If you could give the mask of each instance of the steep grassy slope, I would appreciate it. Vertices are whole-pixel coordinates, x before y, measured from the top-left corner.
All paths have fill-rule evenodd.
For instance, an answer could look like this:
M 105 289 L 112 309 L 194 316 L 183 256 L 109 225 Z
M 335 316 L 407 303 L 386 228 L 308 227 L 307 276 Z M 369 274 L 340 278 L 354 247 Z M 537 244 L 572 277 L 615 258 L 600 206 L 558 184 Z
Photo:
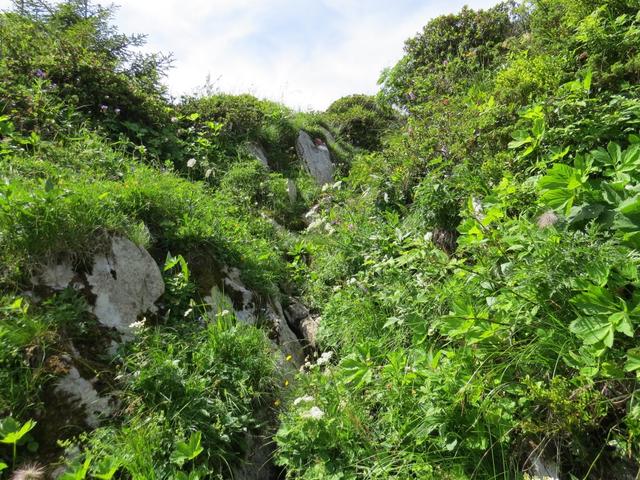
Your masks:
M 167 58 L 133 54 L 140 39 L 123 36 L 110 28 L 108 11 L 69 0 L 50 10 L 28 7 L 24 13 L 0 13 L 0 440 L 0 475 L 25 475 L 24 466 L 37 461 L 49 474 L 61 466 L 66 478 L 198 479 L 239 477 L 254 439 L 265 437 L 275 467 L 249 474 L 310 479 L 485 479 L 548 475 L 565 479 L 637 478 L 640 463 L 638 227 L 640 223 L 640 7 L 635 0 L 537 0 L 437 18 L 406 43 L 405 56 L 382 75 L 378 97 L 356 95 L 337 100 L 325 113 L 302 113 L 247 95 L 195 96 L 170 104 L 160 83 Z M 157 310 L 136 322 L 136 336 L 105 354 L 112 336 L 91 312 L 96 298 L 86 286 L 54 291 L 36 281 L 45 266 L 70 263 L 76 276 L 88 275 L 115 236 L 144 247 L 163 270 L 165 289 Z M 314 348 L 297 374 L 288 355 L 276 354 L 266 316 L 251 326 L 237 320 L 231 305 L 216 301 L 212 287 L 229 268 L 240 273 L 236 281 L 266 302 L 302 300 L 321 321 Z M 110 414 L 92 426 L 55 388 L 73 368 L 109 400 Z M 301 128 L 331 151 L 338 181 L 319 187 L 304 169 L 294 147 Z M 260 163 L 255 151 L 265 153 L 269 166 Z

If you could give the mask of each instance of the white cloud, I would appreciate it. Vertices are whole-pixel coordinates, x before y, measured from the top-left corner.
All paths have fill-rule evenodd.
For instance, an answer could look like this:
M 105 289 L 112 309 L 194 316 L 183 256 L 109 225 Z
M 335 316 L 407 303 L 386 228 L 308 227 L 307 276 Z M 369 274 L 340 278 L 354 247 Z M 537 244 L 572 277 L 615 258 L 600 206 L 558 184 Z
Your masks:
M 121 0 L 115 20 L 123 33 L 148 33 L 147 51 L 173 52 L 176 63 L 166 79 L 171 93 L 177 96 L 203 85 L 208 73 L 219 90 L 235 93 L 246 92 L 284 102 L 296 108 L 324 109 L 335 99 L 351 93 L 373 93 L 382 68 L 393 65 L 402 55 L 404 40 L 415 34 L 430 19 L 438 15 L 457 11 L 465 4 L 478 8 L 491 7 L 497 0 L 455 0 L 446 2 L 431 0 L 362 1 L 357 0 Z M 0 0 L 0 8 L 6 8 L 10 0 Z

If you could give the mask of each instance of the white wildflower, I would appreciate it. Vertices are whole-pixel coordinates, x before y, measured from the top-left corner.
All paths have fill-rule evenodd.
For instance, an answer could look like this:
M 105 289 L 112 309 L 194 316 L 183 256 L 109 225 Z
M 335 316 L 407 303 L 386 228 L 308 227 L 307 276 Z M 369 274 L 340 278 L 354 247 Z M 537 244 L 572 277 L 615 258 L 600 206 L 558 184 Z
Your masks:
M 137 321 L 130 324 L 129 327 L 133 330 L 141 330 L 145 327 L 146 319 L 144 316 L 140 321 Z
M 324 413 L 321 409 L 316 406 L 314 406 L 307 412 L 303 413 L 303 417 L 312 419 L 317 420 L 321 419 L 324 415 Z
M 205 178 L 209 178 L 212 175 L 213 171 L 212 169 L 207 169 L 205 173 Z
M 303 402 L 310 402 L 314 401 L 314 397 L 310 396 L 305 396 L 297 398 L 296 398 L 293 403 L 294 406 L 296 406 Z
M 319 218 L 315 220 L 307 227 L 307 230 L 313 230 L 322 227 L 325 221 L 321 218 Z
M 486 217 L 483 212 L 484 211 L 482 202 L 478 199 L 472 196 L 471 200 L 471 204 L 473 212 L 474 215 L 477 220 L 482 222 L 485 218 Z
M 324 352 L 317 361 L 316 364 L 320 366 L 320 365 L 324 365 L 329 363 L 333 355 L 333 352 L 329 351 L 328 352 Z
M 196 166 L 197 162 L 198 161 L 194 158 L 192 158 L 187 161 L 187 167 L 190 168 L 194 168 Z

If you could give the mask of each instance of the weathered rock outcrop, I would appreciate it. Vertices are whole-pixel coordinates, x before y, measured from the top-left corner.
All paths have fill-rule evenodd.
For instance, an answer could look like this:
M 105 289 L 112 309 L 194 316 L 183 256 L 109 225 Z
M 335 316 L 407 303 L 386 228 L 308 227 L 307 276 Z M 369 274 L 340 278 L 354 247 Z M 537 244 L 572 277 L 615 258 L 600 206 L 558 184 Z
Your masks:
M 76 275 L 71 264 L 68 262 L 63 262 L 65 263 L 48 265 L 42 269 L 39 275 L 34 276 L 31 280 L 34 285 L 39 285 L 44 286 L 56 291 L 63 290 L 69 286 L 74 279 Z
M 291 204 L 295 204 L 297 200 L 298 194 L 298 190 L 296 184 L 294 180 L 289 178 L 288 180 L 287 178 L 287 193 Z
M 285 310 L 285 315 L 288 323 L 292 330 L 297 333 L 299 338 L 309 347 L 315 350 L 320 317 L 318 316 L 311 315 L 307 307 L 305 306 L 297 300 L 292 298 L 290 303 Z
M 332 132 L 326 128 L 321 126 L 320 129 L 320 130 L 323 134 L 329 143 L 336 143 L 336 140 Z
M 320 140 L 316 142 L 304 131 L 300 131 L 296 143 L 296 150 L 306 169 L 315 180 L 318 185 L 322 185 L 333 182 L 333 177 L 335 168 L 331 160 L 331 155 L 327 146 Z
M 259 161 L 268 169 L 270 168 L 269 162 L 265 152 L 263 148 L 259 144 L 251 142 L 246 143 L 246 148 L 249 153 Z
M 100 322 L 107 327 L 113 327 L 121 333 L 127 335 L 131 334 L 130 325 L 137 321 L 138 316 L 146 312 L 153 312 L 157 310 L 155 303 L 164 292 L 165 286 L 159 267 L 149 253 L 143 248 L 136 245 L 127 239 L 116 237 L 112 239 L 111 252 L 103 255 L 97 255 L 94 260 L 92 271 L 86 278 L 96 299 L 92 310 Z
M 58 372 L 65 372 L 57 381 L 52 393 L 58 398 L 54 401 L 73 405 L 73 410 L 83 412 L 83 418 L 74 418 L 73 423 L 82 423 L 91 428 L 96 428 L 101 420 L 109 416 L 114 409 L 112 396 L 100 393 L 96 386 L 100 382 L 96 376 L 86 375 L 86 370 L 79 367 L 87 362 L 107 361 L 121 342 L 133 337 L 132 325 L 145 313 L 157 311 L 156 302 L 164 292 L 165 286 L 160 269 L 152 257 L 145 249 L 122 237 L 112 237 L 107 252 L 95 255 L 90 273 L 75 270 L 70 261 L 47 266 L 31 280 L 36 287 L 58 291 L 70 287 L 83 292 L 89 297 L 89 311 L 94 315 L 98 322 L 86 343 L 91 344 L 90 355 L 82 354 L 69 341 L 69 354 L 57 355 Z
M 86 339 L 91 349 L 68 342 L 68 353 L 56 356 L 58 378 L 51 392 L 51 401 L 58 405 L 64 405 L 66 413 L 58 419 L 60 425 L 78 430 L 95 428 L 119 408 L 103 377 L 109 375 L 107 369 L 99 374 L 86 367 L 87 359 L 93 364 L 109 363 L 121 342 L 134 338 L 136 325 L 144 315 L 158 310 L 156 304 L 165 291 L 162 273 L 156 262 L 145 249 L 122 237 L 112 237 L 105 252 L 94 255 L 90 272 L 81 271 L 68 262 L 48 266 L 32 279 L 37 291 L 50 289 L 57 291 L 70 287 L 82 292 L 89 301 L 89 310 L 96 319 L 90 338 Z M 305 363 L 305 348 L 315 344 L 314 319 L 300 302 L 290 302 L 285 312 L 278 298 L 257 294 L 244 284 L 240 269 L 216 266 L 215 259 L 194 262 L 194 279 L 201 288 L 208 288 L 210 293 L 206 298 L 211 316 L 233 314 L 240 321 L 264 328 L 273 343 L 273 351 L 279 352 L 281 368 L 288 377 L 292 375 Z M 277 428 L 271 410 L 264 410 L 263 431 L 246 433 L 247 450 L 241 464 L 233 469 L 234 478 L 252 480 L 278 478 L 279 470 L 271 463 L 274 447 L 272 436 Z
M 89 428 L 98 428 L 100 421 L 113 413 L 113 400 L 108 396 L 101 396 L 94 387 L 93 382 L 83 378 L 77 368 L 71 367 L 68 373 L 56 383 L 55 391 L 74 403 L 84 409 L 84 421 Z
M 533 479 L 538 480 L 559 480 L 559 471 L 557 463 L 553 459 L 543 456 L 543 452 L 533 452 L 530 460 L 531 464 L 531 471 L 529 472 Z
M 241 272 L 235 268 L 222 268 L 223 277 L 221 287 L 213 286 L 210 296 L 205 298 L 214 313 L 218 313 L 226 309 L 233 309 L 237 319 L 246 323 L 253 325 L 260 323 L 266 326 L 270 337 L 277 349 L 281 351 L 284 357 L 290 356 L 293 365 L 300 366 L 304 361 L 304 352 L 301 344 L 296 335 L 290 328 L 280 303 L 276 298 L 261 298 L 245 286 L 241 279 Z
M 94 298 L 90 310 L 104 327 L 116 329 L 120 334 L 127 335 L 131 333 L 130 325 L 137 321 L 139 316 L 147 312 L 153 312 L 157 310 L 155 303 L 162 295 L 165 287 L 160 269 L 153 258 L 145 249 L 122 237 L 112 237 L 109 251 L 95 255 L 90 273 L 75 272 L 71 262 L 66 262 L 45 266 L 40 273 L 32 278 L 34 285 L 47 287 L 54 290 L 62 290 L 68 287 L 90 291 Z
M 247 451 L 239 466 L 232 469 L 232 478 L 235 480 L 273 480 L 282 478 L 280 470 L 273 465 L 273 458 L 275 450 L 275 444 L 272 438 L 259 436 L 254 434 L 248 433 L 246 437 Z

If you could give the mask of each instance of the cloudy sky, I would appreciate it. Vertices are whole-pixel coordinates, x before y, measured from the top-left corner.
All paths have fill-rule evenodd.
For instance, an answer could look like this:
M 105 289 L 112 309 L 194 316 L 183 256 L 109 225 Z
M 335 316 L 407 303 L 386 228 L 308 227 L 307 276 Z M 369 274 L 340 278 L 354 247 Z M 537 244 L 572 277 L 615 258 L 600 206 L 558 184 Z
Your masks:
M 401 57 L 404 40 L 413 35 L 430 19 L 438 15 L 457 11 L 465 4 L 475 8 L 487 8 L 498 0 L 174 0 L 115 0 L 119 6 L 114 20 L 123 33 L 144 33 L 148 35 L 147 51 L 173 52 L 175 63 L 166 80 L 173 96 L 189 93 L 202 86 L 208 75 L 217 90 L 234 93 L 250 93 L 282 102 L 299 109 L 324 109 L 335 99 L 351 93 L 374 93 L 381 69 L 394 64 Z M 0 0 L 0 9 L 8 8 L 11 0 Z

